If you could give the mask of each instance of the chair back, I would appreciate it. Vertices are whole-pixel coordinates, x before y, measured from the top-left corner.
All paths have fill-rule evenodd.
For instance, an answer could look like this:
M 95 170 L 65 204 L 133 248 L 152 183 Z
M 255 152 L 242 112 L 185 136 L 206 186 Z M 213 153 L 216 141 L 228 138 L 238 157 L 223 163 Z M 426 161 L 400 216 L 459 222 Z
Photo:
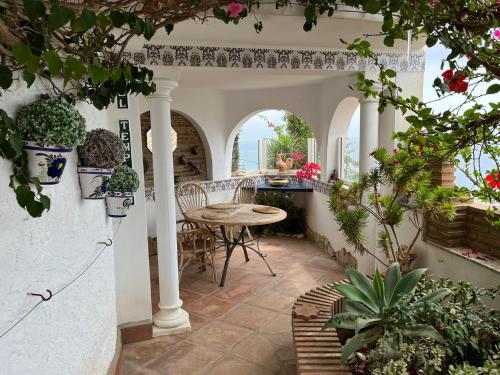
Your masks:
M 208 203 L 208 197 L 207 193 L 203 187 L 196 183 L 192 182 L 187 182 L 179 185 L 176 190 L 176 200 L 181 212 L 184 216 L 188 212 L 195 209 L 205 207 Z
M 238 184 L 235 190 L 232 202 L 237 203 L 247 204 L 251 204 L 254 202 L 257 192 L 257 187 L 254 179 L 250 178 L 243 178 Z

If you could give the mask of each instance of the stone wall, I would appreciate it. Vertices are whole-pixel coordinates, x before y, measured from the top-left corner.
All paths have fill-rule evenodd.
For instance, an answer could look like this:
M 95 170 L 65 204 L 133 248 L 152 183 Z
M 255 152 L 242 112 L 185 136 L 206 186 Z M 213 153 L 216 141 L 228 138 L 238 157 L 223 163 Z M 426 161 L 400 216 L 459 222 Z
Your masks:
M 203 181 L 207 180 L 207 166 L 205 150 L 202 140 L 197 130 L 189 120 L 179 113 L 171 112 L 172 127 L 177 132 L 177 147 L 173 154 L 174 162 L 174 174 L 177 182 L 194 181 Z M 150 129 L 150 113 L 146 112 L 141 115 L 141 130 L 145 171 L 145 181 L 146 187 L 150 187 L 154 186 L 153 164 L 153 157 L 152 153 L 147 147 L 147 134 Z

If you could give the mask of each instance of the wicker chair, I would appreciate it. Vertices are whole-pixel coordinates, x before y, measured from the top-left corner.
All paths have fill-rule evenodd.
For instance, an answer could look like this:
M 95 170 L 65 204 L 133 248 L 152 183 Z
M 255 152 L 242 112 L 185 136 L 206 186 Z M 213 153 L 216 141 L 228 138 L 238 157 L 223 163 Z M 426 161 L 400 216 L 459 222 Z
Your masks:
M 178 226 L 177 237 L 178 256 L 179 270 L 179 283 L 181 279 L 184 269 L 190 264 L 195 262 L 200 264 L 200 269 L 205 271 L 207 264 L 212 270 L 213 282 L 217 284 L 217 280 L 215 264 L 215 239 L 211 232 L 205 228 L 201 228 L 195 223 L 185 220 L 180 220 L 176 222 Z
M 204 207 L 208 204 L 208 195 L 204 188 L 198 184 L 193 182 L 187 182 L 181 184 L 177 187 L 175 197 L 181 212 L 185 218 L 185 214 L 191 210 Z
M 257 187 L 254 179 L 250 178 L 243 178 L 238 184 L 235 190 L 232 201 L 235 203 L 250 204 L 254 203 L 255 198 L 257 193 Z

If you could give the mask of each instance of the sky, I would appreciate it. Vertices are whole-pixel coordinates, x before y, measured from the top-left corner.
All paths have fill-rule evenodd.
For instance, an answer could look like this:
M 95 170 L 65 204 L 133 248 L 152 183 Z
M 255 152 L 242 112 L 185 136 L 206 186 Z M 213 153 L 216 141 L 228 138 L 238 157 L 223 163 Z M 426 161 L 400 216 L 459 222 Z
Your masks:
M 263 138 L 275 138 L 274 132 L 261 117 L 263 115 L 269 119 L 272 123 L 280 123 L 283 115 L 283 111 L 275 110 L 269 110 L 256 115 L 251 118 L 245 123 L 241 129 L 240 138 L 240 156 L 241 162 L 247 170 L 251 170 L 254 165 L 256 170 L 258 157 L 257 146 L 258 139 Z M 444 70 L 448 69 L 447 64 L 441 69 L 441 62 L 448 54 L 444 46 L 438 44 L 430 49 L 426 47 L 426 66 L 424 76 L 424 88 L 423 97 L 424 101 L 434 100 L 438 97 L 432 85 L 436 77 L 439 77 Z M 432 103 L 432 108 L 437 111 L 441 111 L 458 106 L 461 102 L 461 95 L 454 95 L 448 99 Z M 354 114 L 349 129 L 348 135 L 355 145 L 358 145 L 359 131 L 359 107 Z M 460 171 L 457 171 L 457 185 L 471 187 L 470 183 Z M 493 163 L 487 160 L 485 162 L 486 168 L 491 168 Z M 482 102 L 485 103 L 492 100 L 491 96 Z M 357 154 L 358 150 L 353 150 L 353 154 Z

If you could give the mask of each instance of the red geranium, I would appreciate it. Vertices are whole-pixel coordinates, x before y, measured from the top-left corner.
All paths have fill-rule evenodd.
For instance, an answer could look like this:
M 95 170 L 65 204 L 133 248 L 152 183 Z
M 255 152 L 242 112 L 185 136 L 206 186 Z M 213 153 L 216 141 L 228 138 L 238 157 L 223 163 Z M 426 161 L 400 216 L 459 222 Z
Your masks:
M 313 177 L 318 175 L 320 171 L 320 166 L 316 163 L 310 162 L 306 162 L 303 167 L 302 170 L 297 171 L 296 176 L 299 181 L 303 179 L 312 179 Z
M 490 187 L 493 189 L 497 189 L 500 190 L 500 172 L 498 171 L 492 171 L 486 175 L 485 179 Z
M 304 154 L 300 152 L 296 152 L 291 155 L 292 159 L 294 159 L 295 162 L 298 162 L 304 159 Z
M 463 72 L 457 71 L 455 74 L 450 68 L 441 74 L 444 80 L 448 85 L 450 91 L 460 93 L 467 91 L 468 87 L 468 83 L 469 82 L 465 81 L 466 77 Z

